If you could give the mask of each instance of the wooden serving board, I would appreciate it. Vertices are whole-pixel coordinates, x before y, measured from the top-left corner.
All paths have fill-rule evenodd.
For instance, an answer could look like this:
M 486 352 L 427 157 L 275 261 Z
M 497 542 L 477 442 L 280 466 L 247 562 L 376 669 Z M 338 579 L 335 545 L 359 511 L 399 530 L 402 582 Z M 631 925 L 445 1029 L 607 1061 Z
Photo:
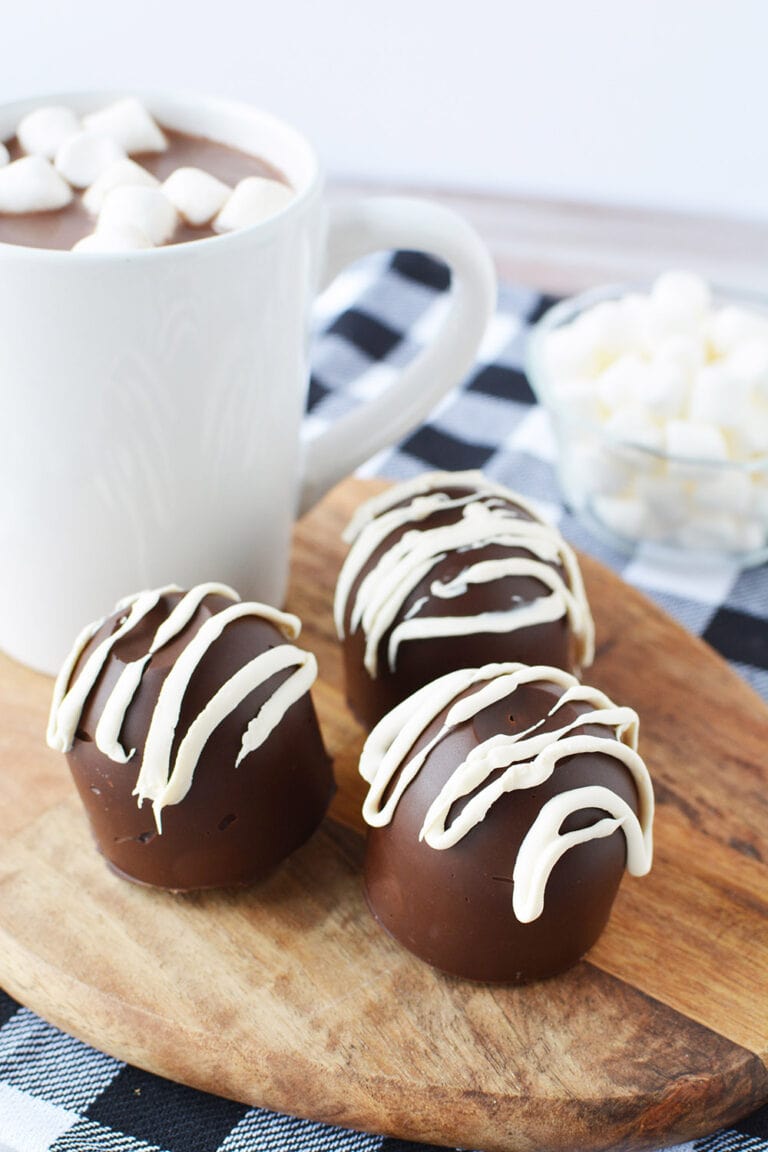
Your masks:
M 48 1020 L 108 1053 L 189 1085 L 301 1116 L 420 1140 L 501 1152 L 654 1147 L 704 1134 L 768 1101 L 768 710 L 719 657 L 602 566 L 584 558 L 585 579 L 597 622 L 598 654 L 590 680 L 641 714 L 641 747 L 655 780 L 658 804 L 655 869 L 643 880 L 624 879 L 611 922 L 589 959 L 560 978 L 518 989 L 480 986 L 441 976 L 413 958 L 382 933 L 368 914 L 361 892 L 360 788 L 355 761 L 364 735 L 345 711 L 331 612 L 332 589 L 343 552 L 338 532 L 371 483 L 348 480 L 297 527 L 290 606 L 305 620 L 304 643 L 317 653 L 323 676 L 314 693 L 340 785 L 333 817 L 269 882 L 253 889 L 180 897 L 133 886 L 112 876 L 95 851 L 63 759 L 44 748 L 43 735 L 51 681 L 0 658 L 0 985 Z

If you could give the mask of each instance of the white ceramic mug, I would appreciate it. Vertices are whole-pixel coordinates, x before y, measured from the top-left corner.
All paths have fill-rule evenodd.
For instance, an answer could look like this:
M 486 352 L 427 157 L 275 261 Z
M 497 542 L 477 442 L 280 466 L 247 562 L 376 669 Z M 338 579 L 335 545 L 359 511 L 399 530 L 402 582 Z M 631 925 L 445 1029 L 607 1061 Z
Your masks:
M 171 582 L 187 586 L 212 578 L 232 584 L 244 597 L 281 604 L 287 583 L 291 526 L 295 516 L 366 458 L 407 432 L 470 367 L 494 304 L 495 285 L 491 259 L 472 230 L 456 215 L 432 203 L 403 199 L 364 200 L 331 214 L 324 201 L 322 174 L 312 147 L 296 130 L 248 106 L 213 99 L 165 94 L 141 95 L 160 123 L 265 157 L 286 175 L 298 194 L 280 215 L 242 231 L 154 250 L 115 254 L 76 253 L 0 244 L 0 649 L 37 669 L 54 672 L 81 627 L 130 592 Z M 345 265 L 369 252 L 393 248 L 421 249 L 444 259 L 452 270 L 452 301 L 438 336 L 387 390 L 309 441 L 301 436 L 308 378 L 308 319 L 314 295 Z M 82 113 L 105 105 L 123 94 L 96 92 L 17 102 L 0 108 L 0 139 L 9 137 L 24 114 L 40 103 L 64 103 Z

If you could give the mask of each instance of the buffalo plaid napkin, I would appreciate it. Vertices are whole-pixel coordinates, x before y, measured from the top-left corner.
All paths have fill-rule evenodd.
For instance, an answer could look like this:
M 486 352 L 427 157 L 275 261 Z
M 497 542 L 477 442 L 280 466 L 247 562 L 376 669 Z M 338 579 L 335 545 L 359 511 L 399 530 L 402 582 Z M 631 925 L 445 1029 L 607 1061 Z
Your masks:
M 523 287 L 505 286 L 474 372 L 405 441 L 366 464 L 364 473 L 402 479 L 426 469 L 478 468 L 532 498 L 572 543 L 602 560 L 661 604 L 687 628 L 708 640 L 768 700 L 768 571 L 765 566 L 742 573 L 727 562 L 693 571 L 688 565 L 658 567 L 641 549 L 631 560 L 597 540 L 563 507 L 553 470 L 554 444 L 545 414 L 536 405 L 522 369 L 527 328 L 552 301 Z M 253 1108 L 177 1085 L 112 1059 L 63 1034 L 0 992 L 0 1152 L 357 1152 L 423 1152 L 426 1146 L 330 1127 Z M 307 427 L 310 434 L 384 388 L 413 353 L 430 338 L 444 313 L 448 276 L 444 267 L 423 256 L 404 252 L 363 262 L 338 279 L 319 304 Z M 768 1107 L 729 1129 L 680 1147 L 689 1152 L 768 1152 Z

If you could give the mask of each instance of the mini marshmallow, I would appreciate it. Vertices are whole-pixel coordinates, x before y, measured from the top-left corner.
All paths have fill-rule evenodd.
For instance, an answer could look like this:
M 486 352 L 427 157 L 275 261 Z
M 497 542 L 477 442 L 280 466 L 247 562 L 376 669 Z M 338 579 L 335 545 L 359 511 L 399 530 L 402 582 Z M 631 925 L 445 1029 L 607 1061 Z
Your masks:
M 127 154 L 164 152 L 168 147 L 167 140 L 156 122 L 143 104 L 134 97 L 127 97 L 84 117 L 83 122 L 86 128 L 110 137 L 116 141 Z
M 597 496 L 592 503 L 593 512 L 597 519 L 618 536 L 634 540 L 657 537 L 659 531 L 643 502 L 635 497 L 622 497 Z
M 25 153 L 33 155 L 40 155 L 52 161 L 65 140 L 81 132 L 81 123 L 72 109 L 64 106 L 44 106 L 34 110 L 21 119 L 16 132 L 18 141 Z
M 571 379 L 589 379 L 597 376 L 600 362 L 591 339 L 591 334 L 576 322 L 553 331 L 548 334 L 544 350 L 547 369 L 554 382 Z
M 89 186 L 110 166 L 125 155 L 123 149 L 112 137 L 92 131 L 86 130 L 69 137 L 61 145 L 56 154 L 55 165 L 57 170 L 70 184 L 79 189 Z
M 688 391 L 688 386 L 685 374 L 678 364 L 667 360 L 654 360 L 649 364 L 645 385 L 645 391 L 642 397 L 642 403 L 650 415 L 659 419 L 666 419 L 682 415 Z
M 97 230 L 120 231 L 126 228 L 135 228 L 146 235 L 154 246 L 162 245 L 171 238 L 178 222 L 178 215 L 174 207 L 159 188 L 129 185 L 114 188 L 106 194 L 98 219 Z
M 750 458 L 756 455 L 768 456 L 768 404 L 762 402 L 757 398 L 746 404 L 743 410 L 743 421 L 736 426 L 726 429 L 726 437 L 731 448 L 731 455 L 736 459 Z
M 127 226 L 120 228 L 102 228 L 78 241 L 73 247 L 71 251 L 108 253 L 113 252 L 125 252 L 153 248 L 152 244 L 148 237 L 140 229 Z
M 755 338 L 768 339 L 768 318 L 735 305 L 728 305 L 717 310 L 708 322 L 707 335 L 714 352 L 718 355 L 726 355 L 742 343 Z
M 213 226 L 215 231 L 224 232 L 236 230 L 263 222 L 283 210 L 294 198 L 294 191 L 280 182 L 259 177 L 247 177 L 239 182 L 222 209 L 216 217 Z
M 729 371 L 726 363 L 722 361 L 705 365 L 696 375 L 691 391 L 689 408 L 690 418 L 694 421 L 720 425 L 727 428 L 738 425 L 744 421 L 749 389 L 743 380 Z
M 186 222 L 193 227 L 200 227 L 212 220 L 221 211 L 233 191 L 229 186 L 204 170 L 193 167 L 184 167 L 175 170 L 165 181 L 162 187 L 163 192 Z
M 665 426 L 665 447 L 672 456 L 701 461 L 726 460 L 727 456 L 727 444 L 721 428 L 714 424 L 689 420 L 669 420 Z
M 575 322 L 575 326 L 581 326 L 584 340 L 592 346 L 599 361 L 599 368 L 605 368 L 617 358 L 631 350 L 632 330 L 619 301 L 607 300 L 598 303 Z
M 582 493 L 584 498 L 593 493 L 612 495 L 619 493 L 630 484 L 632 476 L 632 465 L 620 451 L 613 451 L 602 446 L 599 442 L 586 440 L 569 444 L 567 452 L 561 458 L 561 465 L 564 469 L 566 482 L 571 500 L 574 492 Z
M 627 350 L 646 356 L 651 355 L 662 337 L 658 330 L 653 306 L 649 296 L 638 293 L 629 293 L 618 301 L 628 339 Z
M 768 399 L 768 333 L 763 339 L 756 335 L 735 345 L 724 359 L 724 365 L 731 375 L 747 388 Z
M 649 372 L 649 367 L 646 361 L 633 352 L 619 357 L 600 375 L 598 383 L 598 393 L 601 403 L 609 409 L 615 409 L 642 401 L 647 389 Z
M 0 167 L 6 166 L 10 161 L 10 154 L 7 148 L 4 143 L 0 142 Z
M 661 450 L 663 446 L 663 437 L 661 426 L 652 419 L 645 408 L 638 406 L 628 406 L 615 410 L 605 422 L 604 426 L 607 433 L 620 440 L 652 450 Z
M 673 334 L 667 336 L 660 341 L 656 351 L 652 353 L 652 358 L 656 363 L 673 365 L 683 375 L 686 380 L 690 380 L 700 368 L 704 366 L 707 350 L 703 337 L 690 334 Z
M 666 330 L 685 330 L 704 320 L 707 312 L 711 305 L 711 294 L 708 284 L 700 277 L 689 272 L 671 271 L 658 276 L 652 287 L 651 298 L 656 316 Z
M 72 199 L 72 190 L 47 160 L 40 156 L 25 156 L 0 169 L 0 212 L 14 214 L 30 213 L 54 210 L 65 207 Z
M 88 187 L 83 195 L 83 205 L 90 213 L 97 215 L 101 208 L 105 197 L 113 188 L 125 186 L 159 187 L 159 182 L 155 176 L 130 158 L 125 157 L 115 161 Z

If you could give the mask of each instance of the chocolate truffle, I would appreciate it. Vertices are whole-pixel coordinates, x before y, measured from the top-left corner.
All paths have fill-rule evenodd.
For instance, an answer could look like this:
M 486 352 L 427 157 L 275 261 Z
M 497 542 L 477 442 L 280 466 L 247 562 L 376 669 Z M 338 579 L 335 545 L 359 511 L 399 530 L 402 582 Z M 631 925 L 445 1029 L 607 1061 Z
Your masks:
M 202 584 L 186 592 L 172 585 L 121 600 L 112 616 L 83 629 L 56 680 L 48 731 L 48 745 L 65 753 L 99 848 L 115 871 L 132 880 L 177 891 L 250 883 L 263 877 L 311 835 L 323 817 L 334 791 L 330 760 L 324 749 L 309 691 L 318 671 L 314 656 L 292 644 L 302 628 L 298 619 L 262 604 L 241 602 L 235 592 L 221 584 Z
M 595 942 L 605 926 L 625 865 L 633 875 L 643 875 L 651 868 L 653 793 L 648 771 L 637 752 L 638 717 L 631 709 L 614 705 L 604 694 L 558 669 L 509 663 L 451 672 L 420 690 L 388 714 L 371 733 L 363 751 L 359 770 L 370 786 L 362 813 L 369 827 L 365 863 L 366 896 L 375 917 L 395 939 L 425 961 L 449 973 L 479 981 L 520 982 L 551 976 L 576 963 Z
M 543 522 L 521 496 L 473 471 L 460 473 L 431 472 L 395 487 L 361 506 L 343 536 L 352 545 L 338 578 L 335 602 L 335 623 L 343 646 L 347 700 L 352 712 L 369 728 L 395 705 L 443 672 L 500 661 L 553 665 L 577 673 L 592 662 L 594 629 L 576 556 L 555 528 Z

